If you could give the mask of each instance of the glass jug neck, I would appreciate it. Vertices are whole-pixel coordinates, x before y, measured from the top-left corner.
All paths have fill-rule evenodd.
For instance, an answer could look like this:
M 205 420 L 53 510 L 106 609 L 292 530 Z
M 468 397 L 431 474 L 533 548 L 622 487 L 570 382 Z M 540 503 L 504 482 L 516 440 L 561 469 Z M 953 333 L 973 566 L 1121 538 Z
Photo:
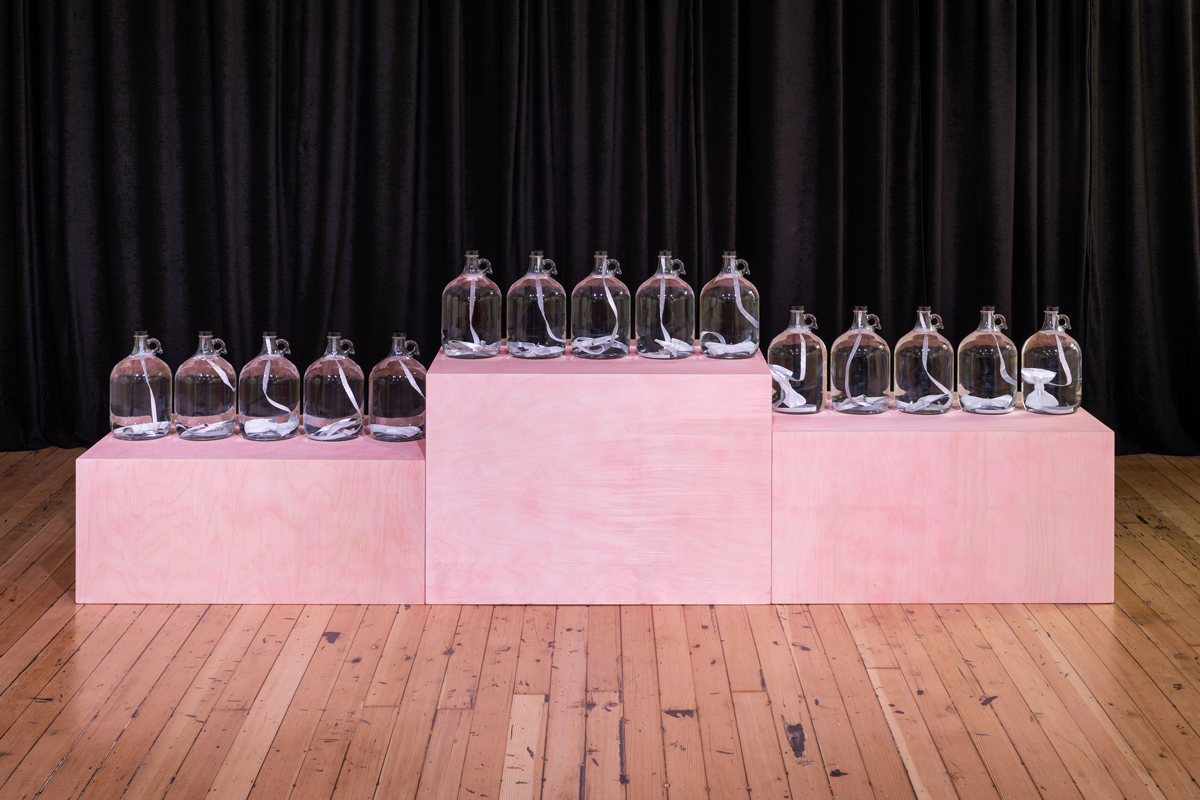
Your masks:
M 789 329 L 807 333 L 810 329 L 805 319 L 804 306 L 793 306 L 790 311 L 790 316 Z
M 917 314 L 916 330 L 934 330 L 936 326 L 933 321 L 931 311 L 929 307 L 919 307 Z
M 984 307 L 981 311 L 981 318 L 977 330 L 983 330 L 995 332 L 999 330 L 996 318 L 994 307 Z
M 489 270 L 490 263 L 485 259 L 480 258 L 477 251 L 467 251 L 465 255 L 465 262 L 462 274 L 467 275 L 481 275 L 486 274 Z
M 1064 330 L 1060 324 L 1060 317 L 1058 307 L 1046 307 L 1044 311 L 1044 317 L 1041 330 L 1046 331 L 1053 331 L 1058 332 Z
M 394 357 L 404 357 L 408 355 L 406 348 L 407 344 L 406 334 L 402 333 L 394 333 L 392 336 L 391 350 L 390 355 Z
M 327 334 L 327 342 L 323 357 L 337 357 L 343 355 L 340 346 L 341 336 L 341 332 L 331 332 Z
M 214 337 L 211 332 L 205 331 L 199 334 L 198 348 L 194 356 L 211 356 L 218 355 L 224 349 L 219 340 Z
M 601 251 L 594 254 L 594 263 L 592 272 L 592 276 L 611 277 L 620 270 L 611 268 L 616 265 L 615 259 L 610 259 L 605 251 Z
M 655 273 L 656 276 L 670 276 L 674 274 L 673 267 L 673 259 L 671 251 L 660 251 L 657 257 L 657 269 Z
M 869 329 L 873 327 L 868 323 L 867 318 L 868 313 L 866 307 L 856 307 L 853 312 L 851 329 Z
M 725 274 L 731 274 L 736 271 L 738 262 L 737 256 L 735 251 L 725 251 L 722 256 L 722 265 L 721 272 Z
M 553 261 L 544 257 L 543 251 L 535 251 L 530 254 L 529 261 L 528 274 L 532 274 L 542 276 L 548 276 L 555 273 Z
M 280 346 L 278 336 L 274 333 L 263 333 L 263 344 L 260 352 L 260 356 L 278 356 L 283 354 L 283 348 Z
M 139 331 L 134 334 L 134 341 L 133 348 L 130 354 L 132 356 L 137 356 L 154 355 L 157 349 L 150 346 L 148 333 Z

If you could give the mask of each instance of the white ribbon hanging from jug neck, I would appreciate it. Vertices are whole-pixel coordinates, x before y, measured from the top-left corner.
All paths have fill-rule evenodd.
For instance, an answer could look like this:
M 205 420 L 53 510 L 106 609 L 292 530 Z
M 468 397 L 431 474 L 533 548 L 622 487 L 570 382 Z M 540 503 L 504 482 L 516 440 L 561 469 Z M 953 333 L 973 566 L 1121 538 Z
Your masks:
M 642 357 L 659 358 L 668 358 L 691 352 L 692 346 L 681 340 L 672 338 L 665 325 L 666 275 L 661 275 L 660 279 L 659 298 L 659 320 L 663 338 L 654 340 L 663 349 L 653 353 L 641 353 Z
M 720 334 L 712 331 L 703 331 L 702 336 L 712 336 L 718 339 L 719 343 L 706 341 L 703 346 L 706 353 L 714 356 L 749 353 L 757 349 L 757 344 L 753 341 L 753 337 L 750 333 L 743 342 L 735 344 L 728 344 Z M 759 323 L 745 308 L 741 297 L 739 276 L 736 266 L 732 273 L 735 304 L 739 312 L 752 326 L 756 332 L 760 327 Z
M 856 334 L 855 341 L 846 364 L 846 372 L 844 386 L 844 398 L 834 404 L 836 408 L 862 408 L 886 410 L 888 399 L 887 395 L 879 396 L 868 396 L 864 395 L 852 396 L 850 390 L 850 366 L 859 348 L 862 334 Z
M 146 433 L 156 432 L 159 425 L 159 419 L 157 405 L 157 399 L 151 385 L 145 356 L 136 356 L 142 368 L 150 398 L 150 407 L 151 423 L 137 423 L 116 428 L 113 433 L 119 432 L 125 434 L 140 435 Z
M 353 417 L 336 420 L 320 428 L 311 434 L 311 438 L 317 439 L 330 438 L 335 434 L 360 422 L 362 414 L 360 407 L 349 386 L 348 381 L 339 359 L 335 359 L 335 365 L 338 371 L 341 384 L 350 401 L 355 412 Z
M 473 312 L 476 299 L 476 280 L 469 278 L 468 319 L 468 327 L 472 340 L 470 343 L 462 340 L 449 340 L 445 342 L 444 348 L 447 353 L 457 355 L 469 353 L 478 353 L 489 347 L 488 343 L 482 341 L 473 327 Z
M 262 418 L 246 419 L 242 425 L 244 433 L 255 434 L 273 433 L 280 435 L 287 435 L 297 428 L 299 424 L 298 415 L 292 410 L 271 398 L 268 389 L 271 359 L 267 358 L 264 363 L 264 370 L 262 384 L 262 392 L 264 397 L 271 406 L 289 415 L 288 420 L 283 424 L 272 418 Z
M 922 352 L 921 356 L 923 369 L 930 381 L 940 390 L 941 394 L 932 394 L 924 396 L 914 401 L 905 401 L 897 398 L 897 406 L 911 411 L 918 411 L 935 405 L 945 400 L 946 405 L 952 402 L 952 395 L 949 389 L 932 376 L 928 366 L 929 342 L 930 334 L 923 334 Z
M 618 341 L 620 326 L 619 312 L 604 275 L 601 275 L 601 281 L 607 302 L 614 315 L 614 327 L 611 334 L 598 337 L 577 337 L 572 340 L 572 351 L 581 351 L 590 355 L 600 355 L 610 346 L 617 348 L 627 353 L 629 348 Z

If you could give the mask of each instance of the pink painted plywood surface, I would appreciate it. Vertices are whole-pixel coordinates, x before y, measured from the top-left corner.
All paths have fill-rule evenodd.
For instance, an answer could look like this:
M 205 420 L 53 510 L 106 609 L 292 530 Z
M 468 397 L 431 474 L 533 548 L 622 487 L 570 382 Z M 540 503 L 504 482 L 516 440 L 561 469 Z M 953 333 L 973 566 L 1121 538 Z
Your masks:
M 773 456 L 773 598 L 774 602 L 841 603 L 949 602 L 1111 602 L 1113 594 L 1113 433 L 1085 412 L 1055 419 L 1021 412 L 974 421 L 969 414 L 917 417 L 891 412 L 873 418 L 822 413 L 810 421 L 776 417 Z
M 186 442 L 174 437 L 147 442 L 121 442 L 109 436 L 77 461 L 77 596 L 80 602 L 194 603 L 379 603 L 424 602 L 424 466 L 421 443 L 386 444 L 367 439 L 341 443 L 315 442 L 302 438 L 267 444 L 234 438 L 213 442 Z
M 543 360 L 530 369 L 496 359 L 454 362 L 439 355 L 428 377 L 427 600 L 439 603 L 762 603 L 770 598 L 770 380 L 762 357 L 738 362 L 691 358 L 682 361 L 707 362 L 688 371 L 647 359 L 616 359 L 599 369 L 582 359 Z

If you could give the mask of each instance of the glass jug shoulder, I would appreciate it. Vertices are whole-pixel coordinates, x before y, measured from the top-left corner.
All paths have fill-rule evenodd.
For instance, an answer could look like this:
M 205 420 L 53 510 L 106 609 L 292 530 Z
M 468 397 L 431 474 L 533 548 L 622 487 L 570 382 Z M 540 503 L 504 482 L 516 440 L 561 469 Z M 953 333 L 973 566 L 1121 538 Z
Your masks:
M 792 306 L 789 326 L 769 343 L 767 360 L 772 379 L 772 409 L 778 413 L 799 414 L 817 413 L 823 408 L 827 362 L 826 348 L 821 339 L 813 332 L 817 327 L 816 316 L 804 313 L 804 306 Z
M 226 352 L 225 343 L 208 331 L 200 331 L 197 352 L 181 365 L 175 376 L 175 409 L 174 422 L 176 431 L 184 440 L 212 440 L 230 437 L 236 430 L 236 373 L 228 361 L 220 356 Z
M 447 285 L 442 294 L 441 307 L 441 345 L 446 356 L 457 358 L 488 358 L 499 354 L 501 345 L 501 317 L 502 295 L 498 286 L 487 276 L 491 271 L 490 262 L 475 251 L 466 251 L 463 272 Z
M 388 442 L 414 441 L 424 437 L 426 405 L 425 399 L 426 369 L 414 358 L 420 353 L 416 342 L 407 339 L 405 333 L 393 333 L 390 353 L 372 369 L 369 380 L 369 400 L 370 420 L 368 428 L 370 435 L 377 440 Z
M 880 327 L 877 315 L 867 313 L 867 306 L 855 306 L 851 328 L 836 339 L 830 350 L 830 396 L 833 409 L 842 413 L 871 414 L 887 411 L 889 402 L 889 388 L 891 373 L 890 350 L 885 340 L 875 332 Z
M 1070 320 L 1055 307 L 1046 307 L 1042 327 L 1025 342 L 1021 356 L 1021 376 L 1024 406 L 1029 412 L 1056 415 L 1072 413 L 1081 406 L 1082 386 L 1082 352 L 1078 344 L 1066 331 L 1070 329 Z
M 695 343 L 695 295 L 689 284 L 681 277 L 685 272 L 683 261 L 672 257 L 671 252 L 663 250 L 658 254 L 656 272 L 638 288 L 634 302 L 634 320 L 637 352 L 641 357 L 668 359 L 686 358 L 692 354 Z
M 893 383 L 896 406 L 901 412 L 927 415 L 944 413 L 950 410 L 953 404 L 954 347 L 939 331 L 944 327 L 940 315 L 932 314 L 929 306 L 918 307 L 916 326 L 897 342 L 893 355 Z
M 748 263 L 743 259 L 739 259 L 734 251 L 725 251 L 722 266 L 716 276 L 703 287 L 700 296 L 700 350 L 706 357 L 732 359 L 751 358 L 758 350 L 760 335 L 760 301 L 758 291 L 746 277 L 749 273 Z
M 510 355 L 519 358 L 539 359 L 559 357 L 565 353 L 567 300 L 565 290 L 552 276 L 556 274 L 556 267 L 551 259 L 545 258 L 542 251 L 532 251 L 527 272 L 510 287 L 507 296 L 507 348 Z
M 263 344 L 259 354 L 242 368 L 238 382 L 238 421 L 244 438 L 254 441 L 276 441 L 291 438 L 299 431 L 300 423 L 301 380 L 298 368 L 285 356 L 291 352 L 288 342 L 271 331 L 263 332 Z
M 110 374 L 109 412 L 111 429 L 115 438 L 134 441 L 159 438 L 169 434 L 171 427 L 172 393 L 172 373 L 170 367 L 157 356 L 163 351 L 158 340 L 149 337 L 146 331 L 135 331 L 132 351 L 114 367 Z
M 1007 327 L 1005 317 L 995 312 L 993 305 L 981 308 L 981 316 L 979 326 L 961 341 L 958 349 L 957 370 L 959 405 L 964 412 L 990 415 L 1009 413 L 1016 407 L 1017 391 L 1017 347 L 1003 332 Z
M 303 422 L 307 437 L 319 441 L 341 441 L 356 438 L 361 432 L 363 425 L 363 390 L 364 378 L 361 368 L 348 356 L 354 353 L 353 342 L 341 338 L 340 332 L 327 333 L 325 352 L 305 371 L 303 391 Z
M 628 354 L 630 347 L 631 294 L 624 283 L 616 277 L 622 271 L 616 259 L 609 258 L 606 251 L 596 251 L 593 269 L 573 290 L 571 298 L 571 353 L 579 358 L 600 359 L 620 358 Z

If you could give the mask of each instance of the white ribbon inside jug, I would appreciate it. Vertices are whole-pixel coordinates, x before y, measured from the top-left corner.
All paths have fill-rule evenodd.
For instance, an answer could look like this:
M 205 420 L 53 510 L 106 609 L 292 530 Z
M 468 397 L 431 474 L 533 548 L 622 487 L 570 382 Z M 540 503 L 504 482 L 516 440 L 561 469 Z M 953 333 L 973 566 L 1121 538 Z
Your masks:
M 660 276 L 659 309 L 660 327 L 664 338 L 654 340 L 663 349 L 653 353 L 648 352 L 640 354 L 645 357 L 658 358 L 665 358 L 678 356 L 682 354 L 691 352 L 692 346 L 686 342 L 672 337 L 665 326 L 666 276 Z
M 1005 394 L 990 398 L 977 397 L 965 392 L 959 392 L 959 402 L 963 407 L 972 410 L 1003 409 L 1008 408 L 1014 404 L 1017 381 L 1008 373 L 1001 344 L 997 335 L 993 333 L 992 337 L 996 348 L 996 358 L 1002 380 L 1013 387 L 1013 391 Z
M 941 393 L 926 395 L 914 401 L 907 401 L 897 398 L 897 406 L 911 411 L 917 411 L 930 407 L 937 407 L 948 405 L 952 400 L 952 395 L 949 389 L 931 375 L 928 365 L 929 344 L 930 334 L 922 334 L 923 341 L 921 357 L 923 370 L 932 383 L 939 389 Z
M 264 370 L 262 384 L 262 391 L 264 399 L 273 407 L 289 415 L 287 421 L 281 423 L 277 420 L 272 418 L 260 418 L 246 419 L 242 426 L 244 433 L 256 435 L 267 434 L 287 435 L 297 428 L 299 424 L 299 417 L 294 411 L 271 398 L 269 392 L 269 383 L 271 359 L 267 357 L 264 362 Z
M 141 365 L 146 382 L 147 388 L 150 398 L 150 405 L 152 424 L 156 428 L 159 422 L 157 403 L 157 399 L 153 390 L 149 375 L 145 357 L 143 356 L 138 359 Z
M 838 408 L 860 408 L 886 410 L 888 401 L 888 396 L 869 396 L 863 395 L 853 396 L 850 391 L 850 366 L 859 348 L 862 334 L 856 334 L 855 341 L 846 364 L 846 373 L 844 385 L 844 397 L 834 404 Z
M 611 334 L 598 337 L 577 337 L 572 339 L 571 346 L 573 351 L 581 351 L 590 355 L 599 355 L 605 352 L 610 346 L 627 353 L 629 349 L 628 345 L 618 341 L 620 326 L 620 319 L 618 310 L 606 280 L 606 276 L 602 275 L 600 280 L 605 294 L 606 300 L 614 316 L 614 326 Z
M 372 434 L 406 439 L 415 437 L 421 433 L 421 428 L 417 426 L 391 426 L 373 423 L 369 425 L 369 430 Z
M 407 380 L 414 390 L 423 398 L 425 397 L 423 392 L 415 380 L 410 370 L 407 366 L 403 359 L 401 359 L 400 364 L 403 370 Z
M 1023 368 L 1020 374 L 1025 381 L 1034 385 L 1034 391 L 1024 398 L 1025 408 L 1048 411 L 1052 409 L 1061 408 L 1066 409 L 1045 389 L 1045 385 L 1057 385 L 1049 383 L 1055 376 L 1054 371 L 1036 368 Z
M 468 327 L 472 340 L 470 343 L 462 340 L 446 340 L 444 347 L 447 354 L 460 355 L 471 353 L 479 353 L 486 350 L 493 349 L 498 350 L 498 345 L 491 345 L 481 340 L 473 326 L 473 315 L 476 298 L 476 280 L 469 278 L 468 317 Z
M 707 354 L 715 356 L 734 354 L 744 354 L 754 352 L 759 347 L 751 337 L 737 344 L 728 344 L 720 333 L 709 331 L 704 331 L 701 336 L 711 336 L 719 341 L 708 340 L 704 344 L 704 349 Z
M 339 361 L 335 360 L 335 365 L 338 371 L 341 384 L 355 411 L 355 416 L 333 421 L 313 432 L 310 436 L 316 439 L 329 438 L 347 428 L 360 424 L 361 420 L 361 410 L 349 385 L 344 371 Z
M 791 409 L 803 408 L 809 405 L 805 397 L 792 386 L 792 380 L 793 372 L 780 365 L 773 364 L 769 366 L 774 381 L 780 388 L 780 399 L 774 403 L 774 407 L 781 407 Z M 802 356 L 800 360 L 802 365 L 805 360 Z M 800 379 L 803 380 L 803 374 Z M 803 373 L 803 365 L 801 369 Z

